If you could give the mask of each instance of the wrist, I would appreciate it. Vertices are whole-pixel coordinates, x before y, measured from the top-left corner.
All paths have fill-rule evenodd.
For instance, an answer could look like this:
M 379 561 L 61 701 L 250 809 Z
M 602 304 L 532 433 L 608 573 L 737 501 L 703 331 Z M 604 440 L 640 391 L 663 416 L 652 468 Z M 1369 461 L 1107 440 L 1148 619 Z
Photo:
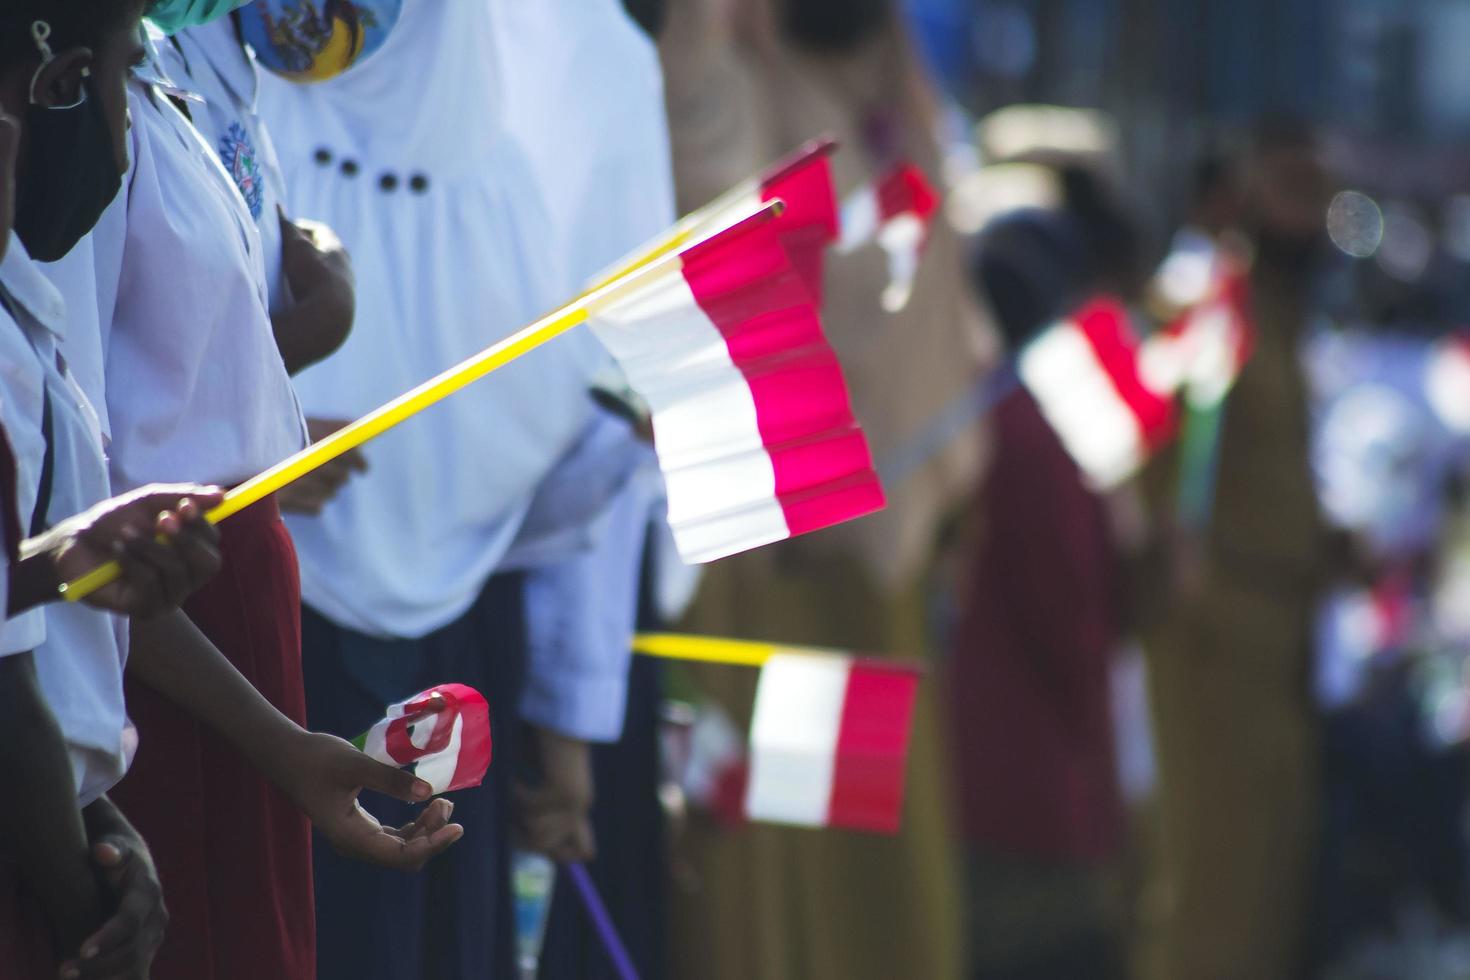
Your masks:
M 309 786 L 303 784 L 303 780 L 309 781 L 319 775 L 309 760 L 314 734 L 288 721 L 248 754 L 252 763 L 263 776 L 298 807 L 303 805 Z
M 88 841 L 94 843 L 105 836 L 125 837 L 141 841 L 141 836 L 127 818 L 108 797 L 104 795 L 82 810 L 83 823 Z
M 60 548 L 47 548 L 34 551 L 13 564 L 9 579 L 8 614 L 14 616 L 59 599 L 62 579 L 59 567 Z

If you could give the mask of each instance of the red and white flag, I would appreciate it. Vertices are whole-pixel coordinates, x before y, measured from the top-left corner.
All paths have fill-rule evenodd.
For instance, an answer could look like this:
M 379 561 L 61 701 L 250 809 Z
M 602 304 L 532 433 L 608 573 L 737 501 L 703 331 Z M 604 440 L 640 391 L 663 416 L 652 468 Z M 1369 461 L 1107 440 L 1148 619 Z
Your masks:
M 849 253 L 876 241 L 889 258 L 890 281 L 883 295 L 883 306 L 892 313 L 901 310 L 911 297 L 921 258 L 928 242 L 932 223 L 940 205 L 940 197 L 921 170 L 913 164 L 905 163 L 897 166 L 847 199 L 843 204 L 841 233 L 837 247 L 840 252 Z
M 918 669 L 903 664 L 845 656 L 780 653 L 772 657 L 761 670 L 749 743 L 750 768 L 744 806 L 749 819 L 811 827 L 837 827 L 891 833 L 900 829 L 910 728 L 919 677 Z
M 785 210 L 775 221 L 778 235 L 812 300 L 818 307 L 822 305 L 826 250 L 838 239 L 839 215 L 830 158 L 838 144 L 830 138 L 819 138 L 808 143 L 690 217 L 697 227 L 728 224 L 757 205 L 776 200 L 784 202 Z
M 1178 428 L 1178 408 L 1169 394 L 1154 389 L 1145 379 L 1141 364 L 1141 346 L 1129 323 L 1127 311 L 1115 299 L 1097 298 L 1072 316 L 1048 328 L 1021 351 L 1017 359 L 1017 373 L 1074 460 L 1094 488 L 1111 489 L 1136 473 L 1151 455 L 1173 438 Z
M 383 719 L 352 742 L 358 748 L 377 761 L 394 766 L 413 766 L 415 775 L 429 783 L 437 794 L 480 785 L 492 759 L 492 745 L 488 703 L 478 691 L 461 684 L 443 684 L 419 693 L 404 701 L 388 706 Z
M 1146 383 L 1153 390 L 1169 394 L 1182 394 L 1193 406 L 1203 408 L 1221 402 L 1254 352 L 1255 336 L 1250 317 L 1249 278 L 1246 270 L 1223 255 L 1214 257 L 1210 282 L 1200 299 L 1142 344 L 1141 370 Z
M 1427 398 L 1441 421 L 1451 432 L 1462 437 L 1470 433 L 1470 331 L 1461 331 L 1446 337 L 1437 343 L 1426 367 L 1424 381 Z
M 752 218 L 680 252 L 681 274 L 667 275 L 624 298 L 600 305 L 588 322 L 651 411 L 657 454 L 666 480 L 669 522 L 685 562 L 704 563 L 872 513 L 886 505 L 864 435 L 855 418 L 840 365 L 826 338 L 807 286 L 786 252 L 777 222 Z

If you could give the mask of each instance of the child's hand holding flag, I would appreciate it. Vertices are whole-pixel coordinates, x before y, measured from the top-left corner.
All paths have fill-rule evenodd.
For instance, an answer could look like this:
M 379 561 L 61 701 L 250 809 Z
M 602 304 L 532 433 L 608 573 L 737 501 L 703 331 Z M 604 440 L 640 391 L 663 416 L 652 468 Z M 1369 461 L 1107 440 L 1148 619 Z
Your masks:
M 364 788 L 410 803 L 428 801 L 434 792 L 432 785 L 412 773 L 386 765 L 366 755 L 345 740 L 321 733 L 303 733 L 279 768 L 285 773 L 277 782 L 339 854 L 374 865 L 414 872 L 460 839 L 465 831 L 462 826 L 449 822 L 454 806 L 449 800 L 435 799 L 411 822 L 400 827 L 386 827 L 359 805 L 358 798 Z

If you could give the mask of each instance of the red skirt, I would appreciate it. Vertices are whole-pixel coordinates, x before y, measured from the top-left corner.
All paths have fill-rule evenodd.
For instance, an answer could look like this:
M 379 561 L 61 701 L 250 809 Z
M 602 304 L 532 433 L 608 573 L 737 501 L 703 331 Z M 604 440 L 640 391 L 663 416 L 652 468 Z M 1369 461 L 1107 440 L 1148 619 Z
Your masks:
M 168 935 L 150 974 L 158 980 L 314 980 L 315 936 L 310 827 L 304 816 L 224 740 L 148 687 L 129 681 L 126 692 L 129 713 L 140 733 L 140 746 L 130 772 L 110 795 L 146 839 L 157 863 L 170 916 Z M 268 701 L 299 724 L 306 721 L 301 661 L 300 586 L 296 553 L 273 499 L 267 500 L 221 524 L 224 565 L 219 575 L 184 606 L 189 617 Z

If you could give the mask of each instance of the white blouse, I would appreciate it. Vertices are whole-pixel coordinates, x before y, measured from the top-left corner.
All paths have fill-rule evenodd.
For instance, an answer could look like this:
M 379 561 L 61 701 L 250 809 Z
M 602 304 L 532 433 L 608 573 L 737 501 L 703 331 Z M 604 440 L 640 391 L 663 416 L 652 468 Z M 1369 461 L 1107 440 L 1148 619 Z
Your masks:
M 375 55 L 336 80 L 305 86 L 263 76 L 260 105 L 281 156 L 292 212 L 326 221 L 339 233 L 353 256 L 359 293 L 355 331 L 339 354 L 297 376 L 298 388 L 309 416 L 353 419 L 531 322 L 577 292 L 582 280 L 664 225 L 672 208 L 657 59 L 615 0 L 539 0 L 535 4 L 456 0 L 406 0 L 399 26 Z M 575 331 L 368 445 L 369 472 L 353 479 L 318 518 L 291 518 L 307 603 L 343 626 L 374 635 L 417 637 L 450 623 L 471 605 L 511 544 L 537 485 L 581 437 L 594 409 L 586 388 L 605 356 L 591 335 Z M 636 209 L 645 222 L 636 228 L 616 199 L 641 194 L 652 202 Z
M 0 279 L 16 317 L 0 309 L 0 411 L 17 463 L 17 501 L 22 533 L 28 533 L 36 506 L 46 446 L 42 428 L 45 394 L 49 393 L 52 428 L 53 478 L 51 495 L 44 505 L 43 524 L 49 527 L 109 497 L 109 482 L 97 414 L 66 366 L 62 333 L 66 308 L 61 296 L 13 235 L 8 253 L 0 267 Z M 82 605 L 54 603 L 4 623 L 0 656 L 34 650 L 40 688 L 66 739 L 81 807 L 107 791 L 126 771 L 137 741 L 125 713 L 122 679 L 127 647 L 126 620 Z
M 85 290 L 84 271 L 76 268 L 90 250 L 97 314 L 95 351 L 77 351 L 84 383 L 96 385 L 100 366 L 114 485 L 118 493 L 151 482 L 239 483 L 298 451 L 305 443 L 305 429 L 291 383 L 276 346 L 269 317 L 263 247 L 251 214 L 216 152 L 173 104 L 149 83 L 136 79 L 129 87 L 131 165 L 123 190 L 82 248 L 61 263 L 55 275 L 73 304 Z
M 282 273 L 282 243 L 278 212 L 285 202 L 284 184 L 275 148 L 257 113 L 257 67 L 240 42 L 231 19 L 222 18 L 211 23 L 187 29 L 172 37 L 155 39 L 162 64 L 171 79 L 202 99 L 202 103 L 191 107 L 192 122 L 219 157 L 223 168 L 237 187 L 259 231 L 272 314 L 289 305 L 290 295 Z

